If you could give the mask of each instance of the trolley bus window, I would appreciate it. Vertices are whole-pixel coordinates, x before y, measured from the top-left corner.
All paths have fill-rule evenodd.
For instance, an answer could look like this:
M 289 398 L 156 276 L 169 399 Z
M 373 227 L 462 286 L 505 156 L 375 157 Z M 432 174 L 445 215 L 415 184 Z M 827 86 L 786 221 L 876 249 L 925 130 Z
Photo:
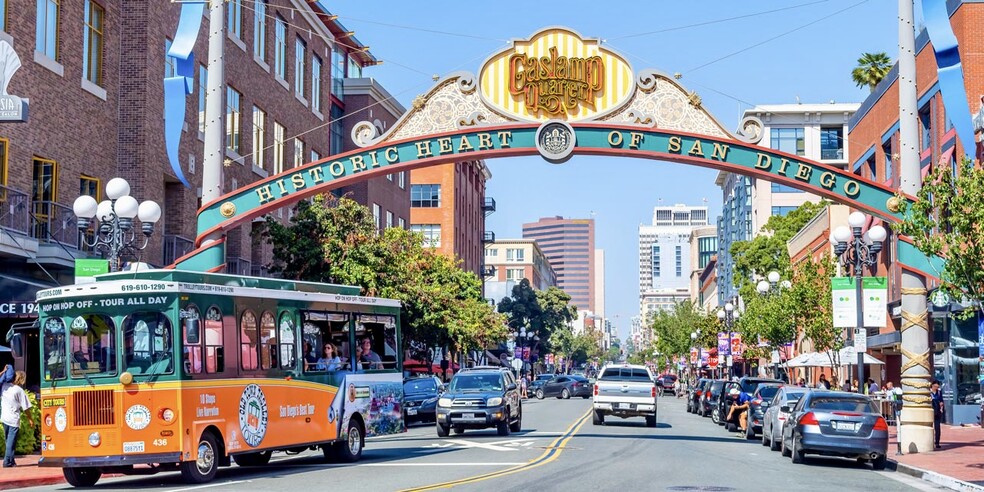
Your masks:
M 124 359 L 126 370 L 135 375 L 164 374 L 173 372 L 171 339 L 172 331 L 170 320 L 163 314 L 158 312 L 139 312 L 131 315 L 126 318 L 123 325 L 123 333 L 125 350 Z
M 349 315 L 345 313 L 331 313 L 315 311 L 304 311 L 303 315 L 304 319 L 303 325 L 304 367 L 305 372 L 325 372 L 330 370 L 347 369 L 346 359 L 339 356 L 346 354 L 340 350 L 340 346 L 348 347 L 347 339 Z M 332 344 L 333 352 L 332 357 L 327 357 L 325 348 L 328 344 Z
M 201 330 L 201 323 L 200 312 L 195 305 L 189 305 L 180 311 L 180 318 L 182 322 L 183 362 L 183 369 L 186 374 L 199 374 L 203 372 L 202 361 Z
M 96 375 L 114 375 L 116 371 L 116 352 L 115 325 L 111 317 L 101 314 L 85 314 L 74 319 L 70 327 L 71 376 L 75 378 Z
M 259 367 L 257 357 L 258 330 L 256 316 L 252 311 L 247 310 L 243 312 L 240 322 L 241 352 L 241 368 L 244 370 L 255 370 Z
M 267 370 L 277 367 L 277 344 L 277 331 L 273 313 L 266 311 L 262 313 L 260 321 L 260 359 L 261 369 Z
M 66 338 L 66 328 L 63 321 L 59 318 L 55 317 L 50 317 L 44 321 L 43 325 L 44 329 L 44 379 L 47 381 L 64 379 L 66 374 L 65 366 L 66 360 L 65 348 Z
M 359 315 L 356 327 L 356 338 L 359 344 L 357 348 L 357 355 L 364 368 L 368 370 L 377 370 L 382 369 L 393 370 L 397 368 L 396 320 L 394 316 L 380 315 Z
M 224 371 L 223 330 L 222 314 L 218 307 L 212 306 L 206 311 L 205 322 L 205 339 L 206 373 L 216 373 Z
M 293 314 L 290 312 L 283 312 L 280 316 L 279 333 L 280 331 L 280 356 L 281 368 L 286 369 L 294 369 L 296 362 L 295 327 L 293 319 Z

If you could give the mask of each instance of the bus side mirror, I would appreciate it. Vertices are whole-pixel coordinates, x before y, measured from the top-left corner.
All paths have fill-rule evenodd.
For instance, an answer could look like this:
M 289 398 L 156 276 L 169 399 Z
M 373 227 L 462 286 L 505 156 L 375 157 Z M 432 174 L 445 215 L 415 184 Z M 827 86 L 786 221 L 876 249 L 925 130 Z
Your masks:
M 184 338 L 188 344 L 196 344 L 200 342 L 199 320 L 187 318 L 183 320 Z

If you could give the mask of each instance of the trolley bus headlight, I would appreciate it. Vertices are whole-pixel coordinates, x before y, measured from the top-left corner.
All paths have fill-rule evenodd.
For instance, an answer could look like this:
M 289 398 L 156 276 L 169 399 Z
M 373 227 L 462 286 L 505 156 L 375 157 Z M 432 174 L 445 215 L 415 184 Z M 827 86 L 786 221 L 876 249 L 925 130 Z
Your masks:
M 438 406 L 443 407 L 450 407 L 453 401 L 449 398 L 440 398 L 438 401 Z
M 99 446 L 101 442 L 101 438 L 99 432 L 93 432 L 89 435 L 88 439 L 88 443 L 93 447 L 97 447 Z
M 162 408 L 159 413 L 159 418 L 165 422 L 166 424 L 170 424 L 174 422 L 176 415 L 172 409 L 168 408 Z

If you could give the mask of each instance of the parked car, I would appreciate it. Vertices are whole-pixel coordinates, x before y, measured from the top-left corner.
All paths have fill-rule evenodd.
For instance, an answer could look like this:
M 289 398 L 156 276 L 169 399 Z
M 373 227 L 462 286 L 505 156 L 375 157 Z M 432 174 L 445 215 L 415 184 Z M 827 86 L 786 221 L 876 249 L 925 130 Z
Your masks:
M 593 387 L 593 425 L 599 425 L 604 423 L 606 416 L 616 416 L 622 418 L 640 416 L 645 417 L 647 427 L 656 427 L 657 419 L 657 388 L 652 374 L 648 367 L 642 365 L 614 364 L 605 366 L 601 371 Z
M 403 405 L 405 422 L 409 425 L 415 422 L 432 422 L 436 420 L 436 403 L 444 388 L 440 379 L 434 376 L 404 379 L 404 398 Z
M 699 402 L 703 394 L 705 386 L 709 383 L 710 379 L 706 378 L 701 378 L 692 386 L 688 390 L 687 412 L 692 413 L 699 413 Z
M 867 397 L 859 394 L 821 390 L 811 390 L 800 399 L 792 410 L 792 416 L 784 427 L 781 448 L 782 455 L 791 457 L 793 463 L 802 463 L 806 454 L 815 454 L 853 458 L 859 461 L 870 461 L 874 469 L 883 470 L 887 464 L 888 430 L 887 422 L 880 414 L 878 406 Z
M 726 380 L 722 379 L 716 379 L 710 381 L 700 402 L 699 411 L 700 415 L 706 417 L 710 417 L 715 424 L 723 425 L 719 409 L 719 403 Z
M 535 396 L 539 399 L 552 396 L 562 399 L 567 399 L 579 396 L 585 399 L 592 397 L 592 386 L 586 378 L 579 376 L 569 375 L 558 375 L 543 383 L 540 387 L 536 389 Z
M 762 444 L 769 446 L 772 451 L 779 451 L 782 438 L 783 426 L 788 420 L 790 414 L 789 410 L 808 390 L 805 388 L 793 386 L 783 386 L 776 393 L 763 418 L 762 431 Z M 783 407 L 787 407 L 784 412 Z
M 758 385 L 749 404 L 745 434 L 746 439 L 753 439 L 757 434 L 762 432 L 762 428 L 765 411 L 769 408 L 774 397 L 783 386 L 783 383 L 764 383 Z
M 777 379 L 754 377 L 743 377 L 736 381 L 727 381 L 723 387 L 721 395 L 718 405 L 719 418 L 724 424 L 728 432 L 736 432 L 739 425 L 739 414 L 732 415 L 730 419 L 728 418 L 730 409 L 737 401 L 738 397 L 731 395 L 732 389 L 736 389 L 750 396 L 754 395 L 759 385 L 766 383 L 784 383 Z
M 550 380 L 557 375 L 550 373 L 544 373 L 542 374 L 538 374 L 530 383 L 528 387 L 528 394 L 532 395 L 536 395 L 536 390 L 541 387 L 545 382 Z
M 463 433 L 465 429 L 479 429 L 495 427 L 501 437 L 521 430 L 522 412 L 521 401 L 517 383 L 511 371 L 495 368 L 476 368 L 464 370 L 454 375 L 445 392 L 438 400 L 436 412 L 436 429 L 438 437 L 446 437 L 452 428 L 456 434 Z
M 672 374 L 663 374 L 658 376 L 656 380 L 657 385 L 661 390 L 662 394 L 670 393 L 676 396 L 676 391 L 674 386 L 679 376 Z

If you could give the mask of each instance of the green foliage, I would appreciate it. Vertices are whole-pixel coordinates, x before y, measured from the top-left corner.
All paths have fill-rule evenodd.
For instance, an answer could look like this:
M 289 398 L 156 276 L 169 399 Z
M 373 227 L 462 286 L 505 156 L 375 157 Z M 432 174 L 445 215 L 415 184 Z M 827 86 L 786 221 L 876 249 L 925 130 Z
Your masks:
M 676 304 L 672 310 L 665 310 L 657 311 L 652 317 L 651 329 L 654 331 L 655 351 L 668 360 L 673 356 L 689 357 L 690 347 L 705 348 L 713 346 L 716 341 L 716 334 L 718 330 L 718 322 L 716 317 L 705 313 L 688 299 Z M 696 340 L 691 338 L 692 333 L 699 334 Z M 662 362 L 660 367 L 665 366 Z
M 833 328 L 831 281 L 832 274 L 835 270 L 834 258 L 828 253 L 819 258 L 808 258 L 796 264 L 794 268 L 791 293 L 792 321 L 801 328 L 803 337 L 812 341 L 814 351 L 821 352 L 830 351 L 833 355 L 844 346 L 844 328 Z M 839 365 L 839 361 L 833 360 L 832 364 Z
M 941 288 L 956 299 L 969 298 L 977 309 L 984 293 L 984 205 L 984 169 L 974 167 L 969 160 L 964 159 L 958 169 L 959 173 L 955 177 L 949 167 L 939 167 L 927 175 L 914 203 L 908 205 L 902 200 L 904 221 L 896 226 L 899 233 L 910 237 L 918 249 L 927 255 L 946 257 L 944 271 L 939 272 L 942 283 Z M 963 312 L 969 316 L 975 310 L 969 309 Z
M 621 349 L 617 346 L 611 346 L 603 355 L 603 362 L 615 362 L 621 359 Z
M 31 408 L 21 413 L 20 425 L 15 448 L 15 453 L 20 455 L 31 454 L 37 451 L 39 446 L 41 434 L 40 429 L 41 419 L 40 407 L 37 395 L 30 391 L 25 391 L 31 404 Z M 0 429 L 0 449 L 5 449 L 6 443 L 5 436 L 1 427 Z
M 857 60 L 858 66 L 852 70 L 851 77 L 858 87 L 862 87 L 867 86 L 873 92 L 878 83 L 886 77 L 893 65 L 891 58 L 884 52 L 879 53 L 863 53 L 861 57 Z
M 514 331 L 518 331 L 525 326 L 527 332 L 540 337 L 540 344 L 551 350 L 553 346 L 553 333 L 565 330 L 570 331 L 570 323 L 577 318 L 576 307 L 570 304 L 571 297 L 561 289 L 553 286 L 541 291 L 534 290 L 528 280 L 524 278 L 518 284 L 513 287 L 510 297 L 505 297 L 498 305 L 498 312 L 506 314 L 508 319 L 507 324 Z
M 563 356 L 565 360 L 572 360 L 577 363 L 581 363 L 593 358 L 597 358 L 601 356 L 600 341 L 600 334 L 595 331 L 586 331 L 575 335 L 569 327 L 567 326 L 556 330 L 551 335 L 549 341 L 554 354 L 558 354 Z
M 737 329 L 741 334 L 745 347 L 744 358 L 751 359 L 770 356 L 773 350 L 777 350 L 785 344 L 794 341 L 796 335 L 794 295 L 792 289 L 781 289 L 770 294 L 764 295 L 757 294 L 746 298 L 745 309 L 737 323 Z M 762 347 L 758 346 L 760 342 L 768 344 Z
M 361 286 L 364 295 L 392 298 L 401 301 L 405 344 L 412 357 L 429 362 L 429 347 L 453 347 L 457 350 L 481 348 L 505 339 L 507 332 L 503 317 L 493 311 L 483 298 L 481 281 L 474 273 L 462 271 L 458 261 L 423 248 L 423 236 L 400 228 L 389 228 L 379 235 L 370 211 L 353 200 L 324 195 L 300 203 L 288 226 L 268 217 L 259 234 L 273 244 L 275 261 L 270 270 L 291 279 Z
M 734 277 L 743 299 L 750 299 L 758 295 L 755 290 L 756 276 L 763 277 L 769 272 L 778 271 L 784 279 L 789 277 L 790 261 L 786 243 L 823 209 L 827 206 L 828 202 L 822 201 L 817 203 L 807 202 L 784 216 L 777 215 L 770 217 L 763 228 L 763 234 L 759 234 L 751 240 L 734 242 L 730 249 L 734 262 Z

